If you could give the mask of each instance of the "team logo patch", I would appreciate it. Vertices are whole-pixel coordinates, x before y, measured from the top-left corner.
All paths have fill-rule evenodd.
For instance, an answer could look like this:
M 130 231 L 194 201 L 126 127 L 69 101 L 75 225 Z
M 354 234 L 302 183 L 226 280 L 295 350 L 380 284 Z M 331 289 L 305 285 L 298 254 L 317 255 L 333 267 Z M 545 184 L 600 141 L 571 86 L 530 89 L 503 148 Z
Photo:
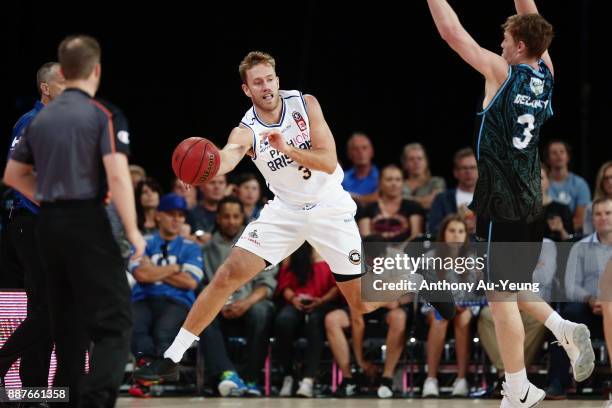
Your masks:
M 260 153 L 262 153 L 266 150 L 271 146 L 268 140 L 269 139 L 265 139 L 260 141 Z
M 359 251 L 357 250 L 354 250 L 350 251 L 348 258 L 351 263 L 355 265 L 359 265 L 361 262 L 361 256 Z
M 543 93 L 544 89 L 544 81 L 538 78 L 532 77 L 530 81 L 530 88 L 533 93 L 537 96 Z
M 302 116 L 299 112 L 295 111 L 292 114 L 293 119 L 294 119 L 298 126 L 301 131 L 306 131 L 307 127 L 306 123 Z
M 256 229 L 248 233 L 248 235 L 250 238 L 257 239 L 258 237 L 257 231 Z

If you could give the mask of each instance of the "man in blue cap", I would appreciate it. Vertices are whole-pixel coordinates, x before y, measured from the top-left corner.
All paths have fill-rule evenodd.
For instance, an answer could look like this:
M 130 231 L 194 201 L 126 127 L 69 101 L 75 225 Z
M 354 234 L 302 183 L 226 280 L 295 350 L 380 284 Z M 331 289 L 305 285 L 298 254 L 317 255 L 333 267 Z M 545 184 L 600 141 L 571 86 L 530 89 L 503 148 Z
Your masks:
M 195 298 L 194 290 L 203 277 L 203 261 L 200 247 L 195 243 L 179 235 L 184 224 L 187 207 L 185 199 L 177 194 L 172 193 L 163 196 L 160 200 L 156 217 L 158 231 L 146 237 L 147 244 L 145 254 L 141 260 L 130 265 L 130 271 L 137 282 L 132 291 L 133 319 L 132 351 L 137 359 L 137 370 L 162 357 L 163 352 L 169 347 L 180 328 Z M 149 387 L 140 383 L 135 383 L 129 391 L 133 396 L 149 396 Z

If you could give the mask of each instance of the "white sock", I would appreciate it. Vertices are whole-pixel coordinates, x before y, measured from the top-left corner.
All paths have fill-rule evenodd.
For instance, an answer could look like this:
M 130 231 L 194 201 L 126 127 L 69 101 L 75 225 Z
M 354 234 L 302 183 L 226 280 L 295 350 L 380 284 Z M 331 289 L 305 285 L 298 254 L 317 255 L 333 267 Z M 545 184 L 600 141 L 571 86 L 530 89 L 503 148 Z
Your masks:
M 567 320 L 563 319 L 556 311 L 553 311 L 547 319 L 544 325 L 552 332 L 559 342 L 564 342 L 564 338 L 566 333 L 570 331 L 577 324 Z
M 521 394 L 524 388 L 529 382 L 527 378 L 526 369 L 524 368 L 519 371 L 514 373 L 510 373 L 506 372 L 505 375 L 506 382 L 510 389 L 511 394 L 515 396 Z
M 194 341 L 199 340 L 199 337 L 191 333 L 185 329 L 181 327 L 181 328 L 175 339 L 170 347 L 164 352 L 164 357 L 171 359 L 174 363 L 179 363 L 187 349 L 190 348 Z

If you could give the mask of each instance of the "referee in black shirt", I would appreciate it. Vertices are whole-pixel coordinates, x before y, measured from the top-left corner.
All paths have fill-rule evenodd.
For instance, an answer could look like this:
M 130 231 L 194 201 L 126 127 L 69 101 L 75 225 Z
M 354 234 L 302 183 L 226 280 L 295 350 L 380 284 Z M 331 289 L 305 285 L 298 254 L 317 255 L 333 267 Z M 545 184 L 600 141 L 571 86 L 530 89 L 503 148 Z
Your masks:
M 47 275 L 52 330 L 58 363 L 54 386 L 70 387 L 70 406 L 114 407 L 128 354 L 131 324 L 130 292 L 118 245 L 113 237 L 103 204 L 103 199 L 107 191 L 106 180 L 114 203 L 121 217 L 129 240 L 134 248 L 134 258 L 141 257 L 146 244 L 136 225 L 135 205 L 127 158 L 130 140 L 114 132 L 111 112 L 93 98 L 98 88 L 101 74 L 100 47 L 96 40 L 87 36 L 71 36 L 61 42 L 58 52 L 62 71 L 66 81 L 66 90 L 42 111 L 30 124 L 8 163 L 4 177 L 4 182 L 33 200 L 41 202 L 38 229 L 41 252 Z M 90 371 L 83 379 L 84 351 L 90 351 Z

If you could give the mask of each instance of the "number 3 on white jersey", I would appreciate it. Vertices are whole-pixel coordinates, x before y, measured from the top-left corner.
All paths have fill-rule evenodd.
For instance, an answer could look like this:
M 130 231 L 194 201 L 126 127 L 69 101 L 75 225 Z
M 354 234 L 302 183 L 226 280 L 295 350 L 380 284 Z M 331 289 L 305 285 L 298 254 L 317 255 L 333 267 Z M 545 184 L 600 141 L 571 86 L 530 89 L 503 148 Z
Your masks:
M 523 149 L 527 147 L 533 136 L 531 132 L 534 128 L 535 117 L 531 114 L 524 114 L 519 116 L 517 122 L 522 125 L 527 125 L 523 132 L 524 139 L 522 140 L 518 137 L 513 137 L 513 145 L 518 149 Z

